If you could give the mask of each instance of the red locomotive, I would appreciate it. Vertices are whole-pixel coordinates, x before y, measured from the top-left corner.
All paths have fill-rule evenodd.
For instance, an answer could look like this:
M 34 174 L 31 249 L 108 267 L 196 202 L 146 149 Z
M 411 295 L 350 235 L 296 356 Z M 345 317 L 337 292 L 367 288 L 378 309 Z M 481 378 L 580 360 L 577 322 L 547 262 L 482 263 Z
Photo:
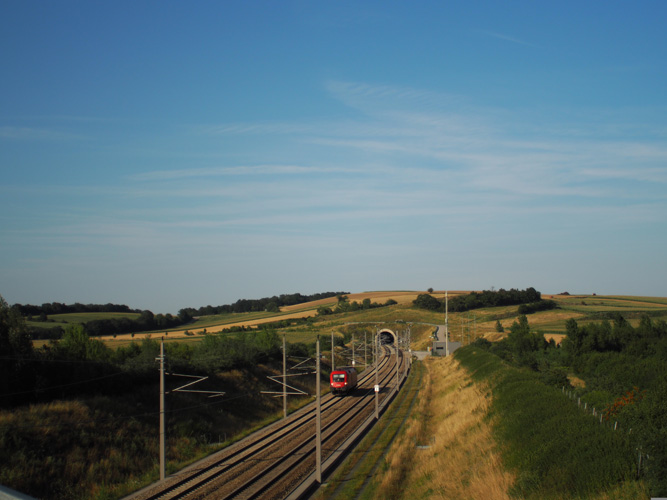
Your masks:
M 349 367 L 333 371 L 330 376 L 330 390 L 332 394 L 346 394 L 355 389 L 357 385 L 357 371 L 353 368 Z

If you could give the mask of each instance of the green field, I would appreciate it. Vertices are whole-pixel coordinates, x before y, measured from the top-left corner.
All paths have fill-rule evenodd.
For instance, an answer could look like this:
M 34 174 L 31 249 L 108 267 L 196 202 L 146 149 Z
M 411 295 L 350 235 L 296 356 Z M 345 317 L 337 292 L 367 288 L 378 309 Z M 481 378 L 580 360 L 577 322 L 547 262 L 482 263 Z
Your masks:
M 78 443 L 93 434 L 98 441 L 100 469 L 91 472 L 91 483 L 79 498 L 113 498 L 155 478 L 155 418 L 142 417 L 146 412 L 155 415 L 157 400 L 155 359 L 160 344 L 142 338 L 143 334 L 127 335 L 104 341 L 114 352 L 105 356 L 124 368 L 118 374 L 138 373 L 139 384 L 122 382 L 128 386 L 121 391 L 112 383 L 105 385 L 105 394 L 99 394 L 101 385 L 60 405 L 57 400 L 40 403 L 34 410 L 46 413 L 29 417 L 30 405 L 0 413 L 6 424 L 5 442 L 16 434 L 15 430 L 23 420 L 48 422 L 53 446 L 60 445 L 64 435 L 73 443 L 73 450 L 79 454 Z M 265 365 L 263 360 L 234 368 L 216 375 L 223 378 L 213 383 L 229 392 L 230 404 L 224 403 L 224 413 L 195 398 L 180 399 L 181 395 L 171 397 L 184 408 L 203 406 L 192 413 L 186 412 L 174 414 L 171 421 L 170 469 L 174 470 L 207 452 L 212 444 L 224 440 L 216 433 L 219 428 L 233 429 L 236 436 L 245 432 L 249 421 L 262 422 L 280 413 L 279 405 L 270 399 L 261 402 L 245 398 L 266 382 L 266 372 L 277 372 L 280 367 L 274 360 Z M 369 341 L 377 328 L 388 328 L 402 333 L 410 328 L 413 350 L 427 350 L 436 325 L 445 325 L 445 313 L 416 309 L 408 301 L 389 306 L 313 317 L 308 322 L 274 329 L 280 341 L 283 334 L 290 343 L 312 343 L 318 335 L 328 341 L 331 335 L 355 337 L 358 349 L 365 332 Z M 573 317 L 580 324 L 612 318 L 612 313 L 619 312 L 632 324 L 637 324 L 645 313 L 655 320 L 667 318 L 667 298 L 579 295 L 575 296 L 553 296 L 560 308 L 528 315 L 531 329 L 545 333 L 564 333 L 566 320 Z M 279 320 L 287 315 L 315 309 L 313 305 L 304 304 L 302 309 L 279 313 L 262 312 L 205 316 L 173 332 L 151 332 L 153 340 L 165 336 L 167 358 L 183 363 L 204 358 L 209 346 L 218 346 L 214 359 L 227 356 L 236 341 L 246 341 L 250 347 L 254 338 L 273 334 L 248 332 L 219 336 L 199 334 L 183 335 L 183 330 L 199 331 L 232 324 Z M 518 316 L 518 306 L 505 306 L 449 314 L 450 338 L 468 343 L 483 335 L 494 341 L 504 336 Z M 138 314 L 112 313 L 59 314 L 50 317 L 54 322 L 32 322 L 33 326 L 44 327 L 123 317 L 137 318 Z M 126 450 L 122 440 L 107 443 L 104 438 L 127 433 L 151 438 L 134 444 L 139 452 Z M 35 464 L 26 462 L 13 469 L 15 476 L 7 475 L 5 484 L 12 483 L 27 491 L 30 486 L 19 481 L 25 477 L 22 471 Z M 44 437 L 39 435 L 40 426 L 21 434 L 21 439 L 32 440 L 40 446 Z M 49 478 L 65 477 L 66 461 L 53 465 Z M 249 413 L 235 413 L 249 405 L 257 405 L 256 411 Z M 61 421 L 71 424 L 71 433 L 63 434 Z M 74 485 L 71 479 L 62 479 L 59 489 Z M 77 455 L 71 461 L 82 466 L 87 462 Z M 127 419 L 127 427 L 113 427 L 110 422 L 126 425 L 126 420 L 117 420 L 118 415 Z M 505 333 L 495 332 L 498 320 L 505 328 Z M 99 420 L 106 423 L 97 433 L 94 423 Z M 74 363 L 60 375 L 64 377 L 78 364 Z M 66 388 L 69 380 L 65 378 L 59 383 Z M 44 456 L 33 463 L 47 463 Z M 245 383 L 248 379 L 253 379 L 252 388 Z M 113 465 L 114 477 L 107 476 Z M 342 360 L 343 347 L 337 347 Z M 65 367 L 60 360 L 55 368 Z M 97 348 L 89 353 L 103 352 Z M 356 361 L 363 363 L 363 356 Z
M 54 326 L 69 324 L 82 324 L 90 321 L 99 320 L 113 319 L 128 318 L 134 320 L 139 319 L 140 313 L 110 312 L 94 312 L 90 313 L 72 313 L 49 315 L 47 322 L 39 321 L 26 321 L 26 325 L 30 327 L 45 328 L 50 328 Z
M 529 316 L 532 327 L 546 334 L 564 334 L 566 320 L 573 318 L 582 324 L 608 319 L 614 313 L 621 313 L 632 325 L 637 325 L 642 315 L 647 314 L 656 320 L 667 320 L 667 298 L 635 296 L 565 295 L 555 295 L 551 298 L 558 304 L 558 309 L 538 312 Z M 313 317 L 311 324 L 295 325 L 277 330 L 285 334 L 289 342 L 310 342 L 318 335 L 330 335 L 332 330 L 339 335 L 341 328 L 354 329 L 353 323 L 368 324 L 356 326 L 362 336 L 364 328 L 371 328 L 371 324 L 396 323 L 398 329 L 402 323 L 412 323 L 413 339 L 417 349 L 425 349 L 428 343 L 429 326 L 417 325 L 442 325 L 446 321 L 443 313 L 415 309 L 409 304 L 397 304 L 390 307 L 383 307 L 321 317 Z M 264 312 L 234 313 L 197 317 L 189 324 L 164 330 L 135 333 L 138 338 L 150 333 L 153 338 L 164 337 L 170 341 L 177 341 L 176 337 L 169 338 L 169 333 L 188 330 L 199 334 L 178 337 L 179 342 L 195 342 L 201 339 L 201 332 L 205 329 L 218 329 L 241 323 L 260 323 L 267 320 L 279 321 L 287 316 L 316 310 L 316 306 L 307 303 L 288 311 L 277 313 Z M 492 307 L 461 313 L 449 313 L 450 330 L 453 340 L 468 340 L 475 337 L 487 336 L 493 340 L 502 336 L 495 332 L 496 323 L 499 319 L 506 330 L 518 316 L 517 306 Z M 29 327 L 48 328 L 70 324 L 79 324 L 95 320 L 126 318 L 136 319 L 141 315 L 137 313 L 73 313 L 48 316 L 48 322 L 26 321 Z M 119 334 L 117 338 L 106 341 L 113 347 L 130 344 L 135 337 Z M 428 330 L 424 335 L 414 329 Z M 336 299 L 332 299 L 330 306 L 335 304 Z

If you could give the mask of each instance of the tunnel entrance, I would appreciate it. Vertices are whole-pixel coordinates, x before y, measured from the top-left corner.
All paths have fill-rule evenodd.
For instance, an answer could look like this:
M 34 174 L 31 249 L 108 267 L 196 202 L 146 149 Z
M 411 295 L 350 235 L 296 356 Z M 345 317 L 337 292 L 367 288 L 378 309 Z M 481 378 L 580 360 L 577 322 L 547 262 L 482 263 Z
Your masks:
M 387 329 L 382 329 L 378 334 L 380 338 L 380 345 L 396 345 L 396 341 L 397 337 L 395 333 L 391 330 Z

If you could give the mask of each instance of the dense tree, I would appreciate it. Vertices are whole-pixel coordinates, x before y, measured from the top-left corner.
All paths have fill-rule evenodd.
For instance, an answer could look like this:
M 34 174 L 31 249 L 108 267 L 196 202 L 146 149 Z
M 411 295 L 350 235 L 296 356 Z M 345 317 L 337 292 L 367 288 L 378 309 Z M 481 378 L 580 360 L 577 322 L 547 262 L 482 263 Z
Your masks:
M 33 383 L 34 373 L 31 369 L 31 364 L 34 357 L 32 342 L 26 328 L 24 320 L 17 309 L 9 307 L 4 298 L 0 295 L 0 392 L 4 397 L 0 398 L 0 405 L 10 404 L 13 400 L 11 395 L 20 393 Z
M 536 368 L 537 359 L 535 353 L 538 351 L 547 347 L 547 343 L 544 338 L 543 334 L 531 331 L 526 315 L 523 315 L 511 325 L 507 340 L 511 347 L 518 364 L 531 367 Z
M 414 305 L 419 308 L 434 311 L 438 311 L 442 309 L 442 303 L 437 299 L 429 294 L 419 294 L 417 298 L 413 302 Z
M 472 292 L 466 295 L 456 296 L 449 300 L 448 306 L 450 311 L 455 312 L 462 312 L 478 308 L 525 304 L 533 303 L 532 309 L 537 310 L 542 307 L 547 308 L 555 307 L 555 303 L 551 304 L 542 304 L 541 294 L 531 287 L 522 291 L 514 289 L 507 291 L 503 289 L 495 291 Z M 445 301 L 436 299 L 429 294 L 420 294 L 413 303 L 417 307 L 430 310 L 445 312 Z
M 127 305 L 107 304 L 85 304 L 77 303 L 69 305 L 56 302 L 45 303 L 40 306 L 15 304 L 12 307 L 17 309 L 22 316 L 38 316 L 42 314 L 46 315 L 76 313 L 103 312 L 118 312 L 131 313 L 140 311 L 130 309 Z
M 221 314 L 253 312 L 267 311 L 270 304 L 275 304 L 278 308 L 327 298 L 345 295 L 350 292 L 325 292 L 308 295 L 303 295 L 299 293 L 291 294 L 282 294 L 278 296 L 268 297 L 257 299 L 239 299 L 235 303 L 217 306 L 211 306 L 201 307 L 197 309 L 191 308 L 184 308 L 179 311 L 179 315 L 184 318 L 188 317 Z

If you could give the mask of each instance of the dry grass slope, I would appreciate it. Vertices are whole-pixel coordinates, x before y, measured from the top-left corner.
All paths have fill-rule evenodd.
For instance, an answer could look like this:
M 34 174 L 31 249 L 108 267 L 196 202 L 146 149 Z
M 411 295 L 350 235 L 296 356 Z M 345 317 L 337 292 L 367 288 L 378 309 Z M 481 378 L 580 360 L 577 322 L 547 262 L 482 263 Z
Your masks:
M 503 469 L 500 457 L 491 434 L 491 424 L 485 419 L 490 401 L 490 395 L 485 386 L 472 382 L 465 371 L 454 358 L 429 358 L 425 363 L 427 371 L 418 409 L 408 423 L 406 431 L 394 445 L 387 458 L 387 466 L 375 498 L 427 499 L 509 499 L 508 491 L 514 479 L 512 475 Z

